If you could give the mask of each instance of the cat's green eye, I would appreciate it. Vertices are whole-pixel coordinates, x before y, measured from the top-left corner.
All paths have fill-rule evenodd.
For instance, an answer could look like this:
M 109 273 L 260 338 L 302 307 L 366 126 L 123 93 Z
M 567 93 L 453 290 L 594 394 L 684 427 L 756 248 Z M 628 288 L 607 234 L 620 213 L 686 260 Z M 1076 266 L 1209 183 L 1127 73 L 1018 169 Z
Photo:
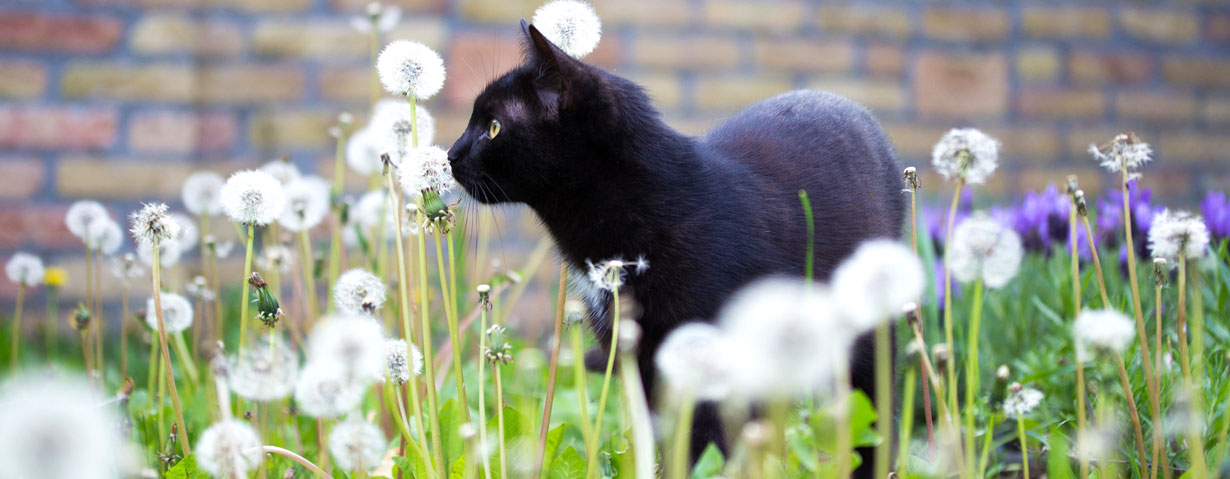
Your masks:
M 501 129 L 501 125 L 498 120 L 492 119 L 489 125 L 488 133 L 488 137 L 493 139 L 500 133 Z

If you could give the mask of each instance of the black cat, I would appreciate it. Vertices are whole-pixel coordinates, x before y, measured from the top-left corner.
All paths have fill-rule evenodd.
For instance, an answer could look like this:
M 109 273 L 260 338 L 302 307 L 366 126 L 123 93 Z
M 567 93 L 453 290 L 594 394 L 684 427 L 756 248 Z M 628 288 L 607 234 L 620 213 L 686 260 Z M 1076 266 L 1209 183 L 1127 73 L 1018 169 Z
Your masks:
M 731 293 L 756 278 L 776 274 L 802 275 L 807 235 L 798 190 L 808 191 L 815 211 L 815 274 L 822 280 L 861 242 L 874 237 L 899 237 L 905 208 L 898 165 L 893 148 L 872 113 L 850 100 L 827 92 L 797 90 L 757 103 L 701 138 L 684 136 L 665 125 L 643 89 L 635 83 L 569 57 L 523 20 L 526 63 L 491 82 L 477 98 L 466 130 L 448 152 L 454 176 L 469 194 L 483 203 L 522 202 L 533 208 L 556 241 L 564 260 L 578 272 L 588 261 L 645 256 L 651 266 L 643 275 L 630 275 L 628 285 L 641 312 L 642 339 L 639 360 L 647 394 L 654 395 L 653 355 L 667 332 L 685 321 L 712 319 Z M 697 412 L 692 449 L 695 456 L 711 441 L 725 448 L 715 405 L 702 404 Z M 852 364 L 853 384 L 873 397 L 873 348 L 868 338 L 860 338 Z M 602 344 L 610 344 L 608 293 L 589 290 L 591 325 Z M 870 451 L 861 451 L 868 464 Z

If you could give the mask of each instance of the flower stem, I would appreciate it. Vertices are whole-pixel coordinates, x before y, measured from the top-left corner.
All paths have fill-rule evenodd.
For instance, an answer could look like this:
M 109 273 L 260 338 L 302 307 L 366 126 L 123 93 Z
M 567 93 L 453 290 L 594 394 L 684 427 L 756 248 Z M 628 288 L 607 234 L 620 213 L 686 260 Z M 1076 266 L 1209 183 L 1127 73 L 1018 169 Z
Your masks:
M 121 378 L 127 378 L 128 366 L 128 327 L 130 311 L 129 300 L 130 293 L 128 285 L 124 281 L 121 297 L 121 306 L 122 310 L 120 323 L 121 345 Z
M 493 364 L 493 372 L 496 396 L 497 434 L 499 457 L 500 455 L 500 478 L 507 478 L 507 461 L 504 410 L 504 403 L 500 364 L 498 361 Z
M 1203 421 L 1203 387 L 1196 384 L 1195 377 L 1203 378 L 1203 297 L 1199 282 L 1199 268 L 1187 268 L 1187 258 L 1184 252 L 1179 253 L 1179 316 L 1180 362 L 1183 367 L 1185 388 L 1191 403 L 1190 416 L 1195 419 L 1187 421 L 1186 427 L 1187 437 L 1187 447 L 1189 451 L 1189 471 L 1191 479 L 1202 479 L 1207 477 L 1207 466 L 1202 435 Z M 1191 274 L 1192 306 L 1190 339 L 1191 343 L 1190 349 L 1185 345 L 1189 338 L 1184 332 L 1186 328 L 1186 311 L 1185 306 L 1186 296 L 1185 273 Z
M 965 419 L 965 453 L 967 469 L 976 473 L 974 459 L 975 449 L 974 445 L 975 423 L 974 397 L 979 388 L 979 354 L 980 326 L 982 313 L 983 295 L 985 286 L 983 280 L 979 279 L 975 283 L 973 290 L 970 323 L 967 340 L 964 405 Z
M 805 264 L 805 282 L 810 285 L 813 279 L 814 249 L 814 241 L 815 233 L 812 206 L 808 195 L 805 190 L 799 190 L 798 195 L 804 212 L 807 230 L 807 238 Z
M 326 479 L 333 479 L 325 470 L 298 454 L 288 450 L 275 446 L 265 445 L 260 448 L 265 453 L 282 455 L 301 465 L 317 474 L 322 476 Z
M 583 333 L 580 325 L 574 325 L 570 330 L 571 348 L 573 352 L 573 366 L 574 388 L 578 393 L 578 409 L 581 419 L 581 429 L 587 452 L 597 447 L 596 440 L 593 433 L 588 411 L 587 388 L 587 374 L 584 363 L 584 348 Z
M 875 328 L 875 406 L 877 413 L 876 430 L 881 440 L 880 444 L 876 446 L 874 469 L 874 477 L 884 478 L 889 475 L 892 452 L 892 443 L 891 438 L 893 423 L 893 400 L 892 353 L 894 348 L 891 328 L 896 325 L 892 323 L 882 323 Z
M 1076 362 L 1077 416 L 1078 428 L 1078 438 L 1084 438 L 1088 432 L 1086 414 L 1086 404 L 1087 400 L 1084 373 L 1084 363 L 1078 358 Z M 1083 453 L 1079 455 L 1079 479 L 1087 479 L 1089 472 L 1089 460 L 1087 454 Z M 1024 444 L 1022 444 L 1022 450 L 1024 450 Z
M 1148 473 L 1150 465 L 1145 449 L 1145 442 L 1137 407 L 1132 390 L 1124 359 L 1121 353 L 1115 351 L 1121 387 L 1122 387 L 1133 428 L 1138 456 L 1139 472 L 1139 477 L 1145 477 Z M 1149 361 L 1146 356 L 1145 362 Z
M 311 244 L 307 229 L 300 230 L 300 241 L 302 260 L 300 268 L 303 274 L 305 291 L 303 295 L 303 299 L 305 304 L 305 311 L 309 317 L 313 320 L 318 317 L 318 310 L 316 293 L 317 293 L 314 271 L 314 262 L 312 254 Z
M 445 303 L 444 308 L 446 316 L 446 322 L 450 339 L 456 380 L 457 396 L 462 415 L 463 423 L 470 422 L 469 407 L 465 387 L 461 355 L 461 347 L 458 321 L 453 306 L 454 300 L 448 283 L 449 281 L 444 264 L 445 251 L 442 247 L 440 239 L 440 233 L 437 229 L 433 235 L 436 251 L 437 270 L 443 299 Z
M 851 391 L 849 372 L 849 365 L 843 360 L 835 365 L 836 387 L 834 403 L 834 409 L 836 413 L 836 432 L 837 436 L 834 455 L 836 462 L 837 478 L 848 478 L 851 474 L 851 456 L 853 452 L 853 440 L 849 415 L 849 407 Z
M 154 311 L 157 322 L 160 348 L 174 411 L 176 415 L 176 421 L 184 455 L 191 455 L 191 449 L 189 439 L 189 432 L 185 424 L 174 378 L 173 368 L 171 363 L 161 305 L 160 262 L 158 241 L 155 237 L 152 247 L 153 260 L 152 265 L 152 285 L 154 301 Z
M 1022 456 L 1021 462 L 1023 474 L 1022 477 L 1027 479 L 1030 477 L 1029 466 L 1029 456 L 1027 444 L 1027 436 L 1025 432 L 1024 419 L 1024 415 L 1017 415 L 1017 429 L 1018 439 Z M 1082 464 L 1087 464 L 1086 460 L 1082 459 Z M 1082 468 L 1087 468 L 1087 465 L 1082 465 Z
M 901 421 L 898 432 L 898 458 L 896 471 L 897 477 L 908 477 L 908 464 L 911 434 L 913 426 L 915 385 L 916 379 L 915 368 L 907 367 L 905 373 L 902 391 L 903 392 Z
M 559 287 L 557 293 L 557 305 L 549 366 L 547 389 L 544 401 L 543 412 L 540 428 L 538 446 L 538 455 L 535 470 L 541 471 L 545 456 L 546 441 L 549 430 L 558 369 L 559 356 L 561 349 L 564 312 L 567 293 L 568 268 L 566 263 L 561 262 Z
M 952 200 L 947 221 L 944 252 L 944 318 L 945 340 L 950 348 L 955 348 L 953 329 L 952 279 L 950 263 L 951 249 L 950 245 L 954 227 L 960 196 L 964 183 L 964 179 L 958 179 Z M 955 360 L 949 360 L 947 364 L 949 410 L 957 411 Z
M 989 414 L 986 432 L 983 438 L 983 442 L 976 469 L 974 471 L 975 477 L 985 477 L 985 472 L 988 464 L 989 454 L 994 437 L 994 431 L 996 424 L 997 414 Z
M 617 352 L 617 343 L 619 334 L 620 316 L 621 318 L 619 292 L 617 287 L 612 292 L 613 314 L 611 337 L 609 347 L 608 358 L 605 369 L 593 431 L 594 447 L 587 451 L 587 478 L 592 478 L 597 471 L 596 465 L 598 453 L 597 448 L 602 432 L 604 415 L 614 366 Z
M 248 224 L 245 242 L 245 250 L 244 273 L 242 281 L 241 306 L 241 313 L 239 318 L 240 350 L 246 345 L 246 330 L 247 330 L 249 303 L 251 302 L 249 298 L 249 287 L 248 278 L 251 274 L 253 249 L 254 231 L 254 224 Z
M 487 418 L 485 396 L 485 386 L 486 382 L 485 369 L 486 360 L 485 353 L 488 346 L 486 342 L 487 320 L 487 309 L 485 305 L 480 305 L 480 329 L 479 333 L 480 343 L 478 351 L 478 376 L 480 384 L 478 391 L 478 403 L 480 424 L 478 428 L 480 444 L 486 447 L 487 442 Z M 489 456 L 486 452 L 482 456 L 482 465 L 485 479 L 491 479 L 491 472 Z M 583 425 L 588 422 L 587 418 L 582 421 Z
M 410 290 L 409 276 L 406 261 L 406 251 L 403 244 L 402 227 L 404 209 L 396 206 L 402 204 L 403 198 L 400 189 L 394 187 L 391 171 L 386 176 L 390 200 L 393 204 L 395 226 L 397 230 L 395 237 L 395 244 L 399 278 L 398 282 L 399 308 L 403 335 L 413 344 L 413 330 L 410 317 Z M 417 385 L 418 381 L 417 374 L 413 374 L 406 386 L 411 400 L 413 413 L 418 424 L 417 430 L 419 442 L 426 445 L 427 439 Z M 426 360 L 424 366 L 429 372 L 432 363 Z M 426 307 L 420 313 L 426 315 Z M 426 341 L 419 343 L 426 346 Z
M 434 353 L 432 344 L 427 286 L 427 267 L 425 234 L 421 233 L 417 235 L 418 261 L 419 271 L 420 305 L 419 312 L 422 346 L 424 357 L 424 367 L 427 395 L 427 401 L 432 453 L 436 463 L 436 471 L 441 474 L 448 467 L 444 463 L 440 435 L 439 415 L 434 368 Z M 421 203 L 419 211 L 425 211 Z
M 694 416 L 696 401 L 692 394 L 685 394 L 679 400 L 679 404 L 676 414 L 676 421 L 673 440 L 669 470 L 669 479 L 684 479 L 689 477 L 688 463 L 690 455 L 690 448 L 691 428 Z
M 14 316 L 11 327 L 11 343 L 10 356 L 11 354 L 10 369 L 11 372 L 16 372 L 18 365 L 18 361 L 21 331 L 21 325 L 23 313 L 23 303 L 25 290 L 25 286 L 23 282 L 19 282 Z
M 1163 439 L 1163 432 L 1160 421 L 1160 408 L 1152 406 L 1161 399 L 1151 394 L 1150 398 L 1153 416 L 1152 429 L 1153 446 L 1152 450 L 1153 466 L 1151 470 L 1150 479 L 1156 479 L 1160 468 L 1166 479 L 1170 479 L 1169 455 Z M 1155 331 L 1154 370 L 1156 374 L 1154 378 L 1157 388 L 1154 392 L 1160 391 L 1163 386 L 1162 365 L 1162 318 L 1163 308 L 1162 283 L 1155 283 Z M 1144 356 L 1143 361 L 1147 362 L 1151 359 Z
M 1127 168 L 1123 168 L 1122 175 L 1122 202 L 1130 287 L 1136 323 L 1137 334 L 1145 375 L 1147 392 L 1149 396 L 1153 427 L 1158 428 L 1162 422 L 1161 416 L 1160 395 L 1158 380 L 1160 373 L 1155 373 L 1153 366 L 1149 360 L 1150 356 L 1148 339 L 1146 334 L 1142 303 L 1137 273 L 1136 256 L 1134 247 L 1132 231 L 1134 222 L 1131 215 Z M 1161 450 L 1161 436 L 1155 432 L 1153 436 L 1154 448 Z M 1182 324 L 1182 310 L 1180 310 L 1180 324 Z M 1156 477 L 1155 469 L 1150 477 Z
M 1094 265 L 1103 307 L 1107 308 L 1111 307 L 1108 295 L 1103 272 L 1091 225 L 1087 216 L 1082 216 L 1082 220 L 1085 232 L 1088 239 L 1088 246 Z
M 633 348 L 627 348 L 619 353 L 620 373 L 631 419 L 631 426 L 633 438 L 633 451 L 635 470 L 634 479 L 654 479 L 654 467 L 655 463 L 654 442 L 649 410 L 638 367 Z M 677 431 L 676 436 L 687 438 L 691 435 L 682 431 Z
M 176 350 L 176 354 L 179 356 L 180 360 L 183 364 L 189 380 L 189 383 L 195 387 L 198 383 L 199 374 L 183 336 L 183 331 L 175 333 L 172 345 Z

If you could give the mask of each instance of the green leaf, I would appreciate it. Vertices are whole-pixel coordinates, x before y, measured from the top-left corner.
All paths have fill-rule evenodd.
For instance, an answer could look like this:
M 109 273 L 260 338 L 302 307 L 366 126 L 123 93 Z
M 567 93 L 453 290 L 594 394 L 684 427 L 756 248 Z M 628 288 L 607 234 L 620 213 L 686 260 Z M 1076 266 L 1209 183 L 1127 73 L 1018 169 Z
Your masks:
M 1072 479 L 1072 469 L 1068 455 L 1068 446 L 1067 437 L 1057 428 L 1050 433 L 1049 444 L 1050 449 L 1047 455 L 1047 475 L 1049 479 Z
M 564 436 L 564 425 L 561 424 L 548 432 L 544 449 L 543 468 L 544 471 L 549 471 L 558 452 Z
M 467 467 L 465 455 L 464 454 L 455 460 L 451 467 L 448 475 L 449 479 L 459 479 L 464 477 L 466 468 Z
M 425 479 L 431 476 L 430 469 L 428 466 L 430 462 L 428 458 L 420 457 L 415 448 L 407 448 L 407 452 L 413 456 L 397 457 L 393 458 L 395 472 L 399 470 L 402 474 L 403 478 L 410 478 Z
M 552 466 L 549 470 L 547 475 L 548 479 L 584 479 L 586 470 L 586 464 L 585 459 L 571 446 L 566 449 L 553 461 Z
M 455 399 L 449 399 L 442 405 L 439 414 L 441 442 L 446 463 L 449 458 L 455 458 L 461 456 L 464 451 L 464 442 L 460 435 L 460 427 L 463 422 L 461 416 L 461 412 Z
M 711 443 L 705 449 L 693 467 L 691 475 L 692 479 L 707 479 L 717 477 L 721 472 L 725 464 L 724 458 L 721 452 L 715 445 Z
M 208 474 L 198 468 L 196 461 L 193 455 L 189 455 L 181 460 L 166 473 L 166 479 L 208 479 L 211 477 Z

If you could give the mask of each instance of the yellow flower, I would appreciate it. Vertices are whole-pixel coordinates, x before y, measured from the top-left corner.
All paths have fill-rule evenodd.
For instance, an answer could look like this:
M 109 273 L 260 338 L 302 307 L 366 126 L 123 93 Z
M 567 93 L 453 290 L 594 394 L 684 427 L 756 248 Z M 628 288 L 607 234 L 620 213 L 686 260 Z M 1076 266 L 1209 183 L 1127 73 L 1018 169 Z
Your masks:
M 46 269 L 44 281 L 48 287 L 62 287 L 67 283 L 68 277 L 68 273 L 66 269 L 62 267 L 54 266 Z

